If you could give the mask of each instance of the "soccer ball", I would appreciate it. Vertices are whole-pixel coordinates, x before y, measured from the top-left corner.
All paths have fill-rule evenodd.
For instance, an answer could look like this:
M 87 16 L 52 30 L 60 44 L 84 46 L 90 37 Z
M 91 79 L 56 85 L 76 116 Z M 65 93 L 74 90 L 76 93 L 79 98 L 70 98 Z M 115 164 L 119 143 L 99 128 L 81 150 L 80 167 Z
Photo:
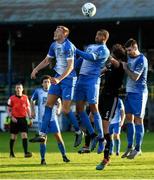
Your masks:
M 82 7 L 82 12 L 84 16 L 91 17 L 95 15 L 96 13 L 96 6 L 92 3 L 85 3 Z

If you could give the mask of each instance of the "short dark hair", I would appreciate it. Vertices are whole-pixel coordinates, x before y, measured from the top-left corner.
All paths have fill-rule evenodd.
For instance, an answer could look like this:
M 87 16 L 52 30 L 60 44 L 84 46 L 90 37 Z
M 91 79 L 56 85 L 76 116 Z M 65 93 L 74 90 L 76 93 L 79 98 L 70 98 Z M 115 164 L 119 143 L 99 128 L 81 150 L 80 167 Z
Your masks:
M 51 82 L 51 76 L 47 75 L 43 75 L 41 79 L 41 82 L 42 84 L 45 79 L 49 79 Z
M 120 44 L 117 44 L 113 45 L 112 49 L 112 53 L 114 57 L 118 60 L 121 59 L 122 61 L 126 61 L 127 55 L 125 48 Z
M 135 39 L 131 38 L 125 43 L 125 47 L 127 48 L 135 45 L 136 43 L 137 45 L 137 41 Z
M 22 86 L 24 85 L 20 82 L 16 82 L 18 83 L 15 83 L 15 87 L 21 85 Z

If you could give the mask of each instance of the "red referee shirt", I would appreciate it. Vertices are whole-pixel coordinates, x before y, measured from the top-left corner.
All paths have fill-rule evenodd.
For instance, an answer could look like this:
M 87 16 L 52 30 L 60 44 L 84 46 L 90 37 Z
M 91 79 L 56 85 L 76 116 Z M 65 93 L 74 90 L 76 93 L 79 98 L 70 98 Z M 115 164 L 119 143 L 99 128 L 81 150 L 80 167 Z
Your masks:
M 8 104 L 12 109 L 11 113 L 13 117 L 19 118 L 26 117 L 27 115 L 28 109 L 30 105 L 28 98 L 26 95 L 22 95 L 21 97 L 15 96 L 17 95 L 12 95 L 9 99 Z

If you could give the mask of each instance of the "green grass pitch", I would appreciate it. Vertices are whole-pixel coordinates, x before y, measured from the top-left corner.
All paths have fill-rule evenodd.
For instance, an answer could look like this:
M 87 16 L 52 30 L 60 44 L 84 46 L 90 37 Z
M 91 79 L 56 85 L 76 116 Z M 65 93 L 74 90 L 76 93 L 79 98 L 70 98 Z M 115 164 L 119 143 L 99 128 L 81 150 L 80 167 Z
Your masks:
M 57 144 L 52 134 L 48 135 L 47 152 L 46 156 L 47 166 L 40 166 L 39 144 L 29 144 L 29 150 L 34 153 L 32 158 L 24 158 L 23 150 L 20 135 L 18 135 L 18 139 L 15 145 L 15 152 L 16 158 L 9 158 L 9 133 L 0 133 L 0 179 L 154 179 L 154 133 L 146 133 L 144 139 L 143 147 L 142 148 L 143 154 L 135 159 L 133 160 L 123 159 L 114 155 L 111 158 L 111 164 L 102 171 L 95 170 L 96 165 L 99 163 L 103 156 L 103 154 L 98 155 L 95 151 L 89 154 L 78 154 L 77 151 L 81 146 L 77 148 L 73 148 L 74 134 L 71 132 L 66 132 L 62 134 L 66 145 L 67 154 L 71 161 L 70 163 L 64 163 L 58 150 Z M 124 151 L 126 146 L 126 134 L 122 133 L 121 139 L 122 143 L 121 150 L 121 155 Z M 34 136 L 34 133 L 29 133 L 29 137 Z

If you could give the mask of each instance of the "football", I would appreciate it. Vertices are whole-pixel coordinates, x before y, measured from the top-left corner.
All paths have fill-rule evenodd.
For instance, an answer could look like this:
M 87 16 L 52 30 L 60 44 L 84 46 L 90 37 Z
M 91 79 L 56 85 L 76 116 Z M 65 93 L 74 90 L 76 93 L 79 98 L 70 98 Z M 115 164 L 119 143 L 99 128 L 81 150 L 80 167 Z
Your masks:
M 82 12 L 84 16 L 91 17 L 95 15 L 96 13 L 96 6 L 92 3 L 86 3 L 82 6 L 81 10 L 82 8 Z

